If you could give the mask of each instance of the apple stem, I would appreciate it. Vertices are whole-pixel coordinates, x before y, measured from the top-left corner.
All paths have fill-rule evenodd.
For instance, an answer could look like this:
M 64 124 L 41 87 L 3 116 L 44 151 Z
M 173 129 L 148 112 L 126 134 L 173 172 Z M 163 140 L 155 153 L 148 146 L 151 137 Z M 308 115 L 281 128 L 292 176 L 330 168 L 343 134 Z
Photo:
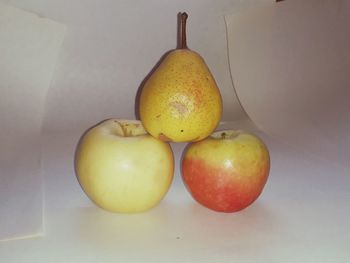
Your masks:
M 226 134 L 227 133 L 223 132 L 221 134 L 222 139 L 226 139 Z
M 124 126 L 125 125 L 121 125 L 121 127 L 125 137 L 131 136 L 130 135 L 128 131 Z
M 179 38 L 179 44 L 178 48 L 181 49 L 187 49 L 186 31 L 186 21 L 188 17 L 187 13 L 185 12 L 181 13 L 180 14 L 180 24 L 179 31 L 180 29 Z
M 124 138 L 125 137 L 129 136 L 127 130 L 122 123 L 119 122 L 115 120 L 114 122 L 118 124 L 121 129 L 123 133 Z

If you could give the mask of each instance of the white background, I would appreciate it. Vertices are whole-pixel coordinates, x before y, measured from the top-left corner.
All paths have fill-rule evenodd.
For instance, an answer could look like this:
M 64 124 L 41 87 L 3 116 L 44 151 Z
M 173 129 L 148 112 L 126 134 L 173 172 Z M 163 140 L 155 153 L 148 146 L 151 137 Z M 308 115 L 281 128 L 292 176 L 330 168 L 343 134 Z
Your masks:
M 272 1 L 33 1 L 3 1 L 50 18 L 66 25 L 67 31 L 47 98 L 44 122 L 42 169 L 45 186 L 44 211 L 44 236 L 0 243 L 0 255 L 4 262 L 146 262 L 345 262 L 349 258 L 350 182 L 348 159 L 349 132 L 348 87 L 349 53 L 347 49 L 350 38 L 348 33 L 349 1 L 287 0 L 277 4 Z M 224 124 L 220 127 L 247 128 L 261 136 L 270 149 L 272 163 L 270 177 L 262 196 L 249 208 L 239 213 L 229 214 L 215 213 L 196 204 L 185 190 L 179 172 L 179 160 L 184 144 L 172 144 L 177 159 L 174 182 L 167 196 L 159 206 L 149 212 L 135 215 L 123 215 L 107 213 L 94 206 L 82 192 L 74 175 L 73 156 L 76 144 L 83 131 L 100 120 L 110 117 L 134 117 L 134 98 L 138 86 L 163 53 L 176 46 L 176 14 L 181 11 L 188 11 L 188 45 L 204 57 L 218 83 L 224 99 Z M 231 74 L 236 91 L 244 109 L 262 132 L 251 125 L 239 103 L 232 84 Z
M 31 236 L 38 233 L 42 233 L 42 181 L 40 169 L 41 155 L 40 151 L 41 131 L 47 92 L 50 85 L 59 51 L 63 41 L 64 33 L 64 26 L 48 19 L 40 18 L 36 15 L 0 3 L 0 89 L 1 93 L 0 100 L 0 227 L 0 240 L 12 238 L 18 236 Z
M 9 151 L 4 147 L 9 144 L 16 162 L 3 169 L 1 195 L 7 200 L 2 203 L 2 216 L 0 222 L 7 222 L 0 233 L 0 240 L 4 238 L 1 233 L 10 233 L 9 239 L 15 236 L 30 236 L 42 233 L 41 190 L 39 168 L 40 145 L 36 144 L 40 137 L 41 124 L 44 133 L 54 133 L 79 131 L 80 133 L 101 120 L 112 117 L 123 118 L 135 118 L 135 95 L 142 81 L 164 53 L 176 47 L 177 13 L 184 11 L 189 12 L 188 27 L 188 45 L 203 55 L 212 71 L 220 88 L 224 102 L 224 120 L 241 119 L 245 117 L 234 92 L 228 64 L 226 32 L 224 16 L 228 11 L 258 1 L 238 1 L 234 3 L 230 1 L 106 1 L 89 0 L 85 1 L 27 1 L 0 1 L 23 11 L 26 10 L 34 13 L 22 15 L 32 17 L 33 21 L 28 22 L 19 16 L 18 32 L 24 32 L 28 26 L 33 28 L 32 33 L 21 38 L 9 35 L 12 42 L 2 41 L 10 50 L 4 52 L 2 72 L 1 90 L 5 111 L 1 111 L 1 119 L 7 120 L 0 131 L 7 136 L 1 138 L 2 156 L 8 155 Z M 40 21 L 40 17 L 51 19 L 66 29 L 64 41 L 57 57 L 56 48 L 50 53 L 30 43 L 36 43 L 38 37 L 34 33 L 38 32 L 40 38 L 40 27 L 45 26 L 48 21 Z M 50 34 L 58 39 L 60 35 L 53 27 L 49 34 L 43 34 L 44 44 L 50 45 Z M 37 146 L 31 148 L 20 142 L 21 138 Z M 18 170 L 29 172 L 22 178 L 16 176 Z M 25 159 L 22 152 L 31 152 L 31 161 Z M 16 133 L 12 127 L 20 127 L 20 132 Z M 57 63 L 52 65 L 41 61 L 52 61 Z M 14 221 L 8 211 L 19 219 Z M 22 160 L 27 166 L 17 164 Z M 13 192 L 22 192 L 19 197 Z M 17 85 L 6 85 L 11 81 Z M 13 93 L 8 92 L 9 87 Z
M 350 94 L 350 82 L 349 78 L 350 68 L 350 29 L 348 25 L 350 21 L 350 1 L 345 0 L 325 1 L 311 0 L 307 1 L 293 0 L 277 4 L 269 3 L 259 7 L 253 6 L 248 10 L 227 17 L 229 32 L 228 36 L 231 68 L 237 94 L 243 106 L 250 117 L 262 130 L 279 137 L 293 145 L 301 146 L 307 150 L 343 165 L 348 165 L 350 153 L 350 112 L 349 108 Z
M 138 88 L 143 80 L 164 53 L 176 47 L 177 13 L 185 11 L 189 14 L 187 35 L 188 47 L 202 54 L 213 74 L 221 91 L 224 102 L 223 120 L 242 119 L 242 112 L 235 96 L 228 65 L 226 32 L 224 16 L 237 9 L 250 3 L 263 2 L 272 2 L 265 0 L 232 1 L 228 0 L 211 1 L 183 0 L 177 1 L 165 0 L 138 1 L 89 0 L 61 1 L 57 0 L 17 0 L 13 1 L 3 1 L 36 13 L 67 25 L 66 36 L 50 90 L 48 96 L 45 124 L 44 129 L 50 131 L 66 131 L 78 128 L 83 129 L 94 124 L 102 119 L 110 117 L 135 118 L 134 109 L 134 99 Z

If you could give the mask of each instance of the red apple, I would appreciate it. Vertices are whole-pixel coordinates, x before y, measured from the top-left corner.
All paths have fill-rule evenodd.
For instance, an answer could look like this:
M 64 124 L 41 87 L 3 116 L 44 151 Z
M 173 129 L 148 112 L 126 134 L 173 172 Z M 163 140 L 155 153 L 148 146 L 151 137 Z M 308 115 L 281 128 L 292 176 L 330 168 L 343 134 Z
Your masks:
M 182 165 L 182 174 L 183 180 L 188 190 L 199 203 L 210 209 L 221 212 L 235 212 L 246 208 L 258 198 L 262 191 L 268 178 L 270 167 L 270 161 L 268 149 L 261 139 L 254 135 L 242 131 L 228 130 L 214 132 L 212 135 L 201 141 L 190 143 L 186 148 L 183 154 Z

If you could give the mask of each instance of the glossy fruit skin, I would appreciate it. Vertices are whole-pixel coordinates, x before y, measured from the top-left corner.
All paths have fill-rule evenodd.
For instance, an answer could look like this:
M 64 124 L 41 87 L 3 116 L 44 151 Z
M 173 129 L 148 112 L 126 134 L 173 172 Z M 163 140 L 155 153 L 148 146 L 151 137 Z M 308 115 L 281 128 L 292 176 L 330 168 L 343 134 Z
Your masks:
M 163 198 L 170 187 L 173 178 L 174 170 L 174 160 L 173 153 L 169 144 L 155 138 L 150 135 L 141 127 L 141 123 L 137 121 L 123 120 L 124 123 L 130 122 L 132 127 L 135 123 L 137 127 L 129 128 L 129 132 L 134 132 L 138 134 L 130 135 L 125 137 L 120 135 L 121 131 L 116 122 L 121 121 L 116 119 L 110 119 L 94 127 L 84 134 L 76 150 L 75 163 L 76 174 L 79 182 L 86 195 L 98 206 L 104 209 L 112 212 L 127 213 L 134 213 L 148 210 L 157 205 Z
M 240 132 L 232 139 L 224 139 L 209 137 L 207 139 L 189 144 L 184 153 L 182 163 L 182 174 L 183 180 L 188 190 L 196 201 L 208 208 L 220 212 L 237 212 L 251 205 L 260 195 L 267 181 L 270 168 L 270 159 L 268 150 L 264 143 L 254 135 Z
M 222 100 L 220 92 L 212 75 L 201 56 L 195 52 L 188 49 L 177 49 L 169 53 L 145 83 L 141 92 L 139 108 L 140 118 L 146 130 L 153 136 L 165 141 L 181 142 L 194 141 L 198 141 L 205 138 L 213 132 L 217 126 L 221 118 L 222 112 Z

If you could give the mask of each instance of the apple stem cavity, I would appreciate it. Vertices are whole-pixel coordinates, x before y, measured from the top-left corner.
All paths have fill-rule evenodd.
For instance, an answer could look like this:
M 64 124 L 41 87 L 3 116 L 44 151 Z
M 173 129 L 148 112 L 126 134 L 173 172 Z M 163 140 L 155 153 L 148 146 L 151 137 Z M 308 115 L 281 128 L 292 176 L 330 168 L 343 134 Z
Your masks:
M 142 136 L 147 134 L 147 132 L 139 121 L 125 120 L 114 119 L 113 121 L 115 125 L 117 125 L 116 129 L 114 129 L 115 134 L 116 134 L 119 136 L 125 137 L 129 137 Z
M 213 139 L 222 140 L 231 139 L 231 140 L 236 138 L 237 137 L 241 134 L 241 131 L 237 130 L 221 130 L 223 131 L 218 131 L 214 132 L 211 136 Z
M 121 133 L 120 135 L 124 137 L 128 136 L 127 134 L 127 130 L 125 128 L 123 124 L 116 120 L 114 120 L 114 124 L 115 123 L 119 126 Z
M 179 36 L 179 44 L 178 49 L 187 49 L 186 31 L 186 21 L 188 17 L 187 13 L 185 12 L 181 13 L 180 14 L 180 22 L 179 31 L 180 29 Z

